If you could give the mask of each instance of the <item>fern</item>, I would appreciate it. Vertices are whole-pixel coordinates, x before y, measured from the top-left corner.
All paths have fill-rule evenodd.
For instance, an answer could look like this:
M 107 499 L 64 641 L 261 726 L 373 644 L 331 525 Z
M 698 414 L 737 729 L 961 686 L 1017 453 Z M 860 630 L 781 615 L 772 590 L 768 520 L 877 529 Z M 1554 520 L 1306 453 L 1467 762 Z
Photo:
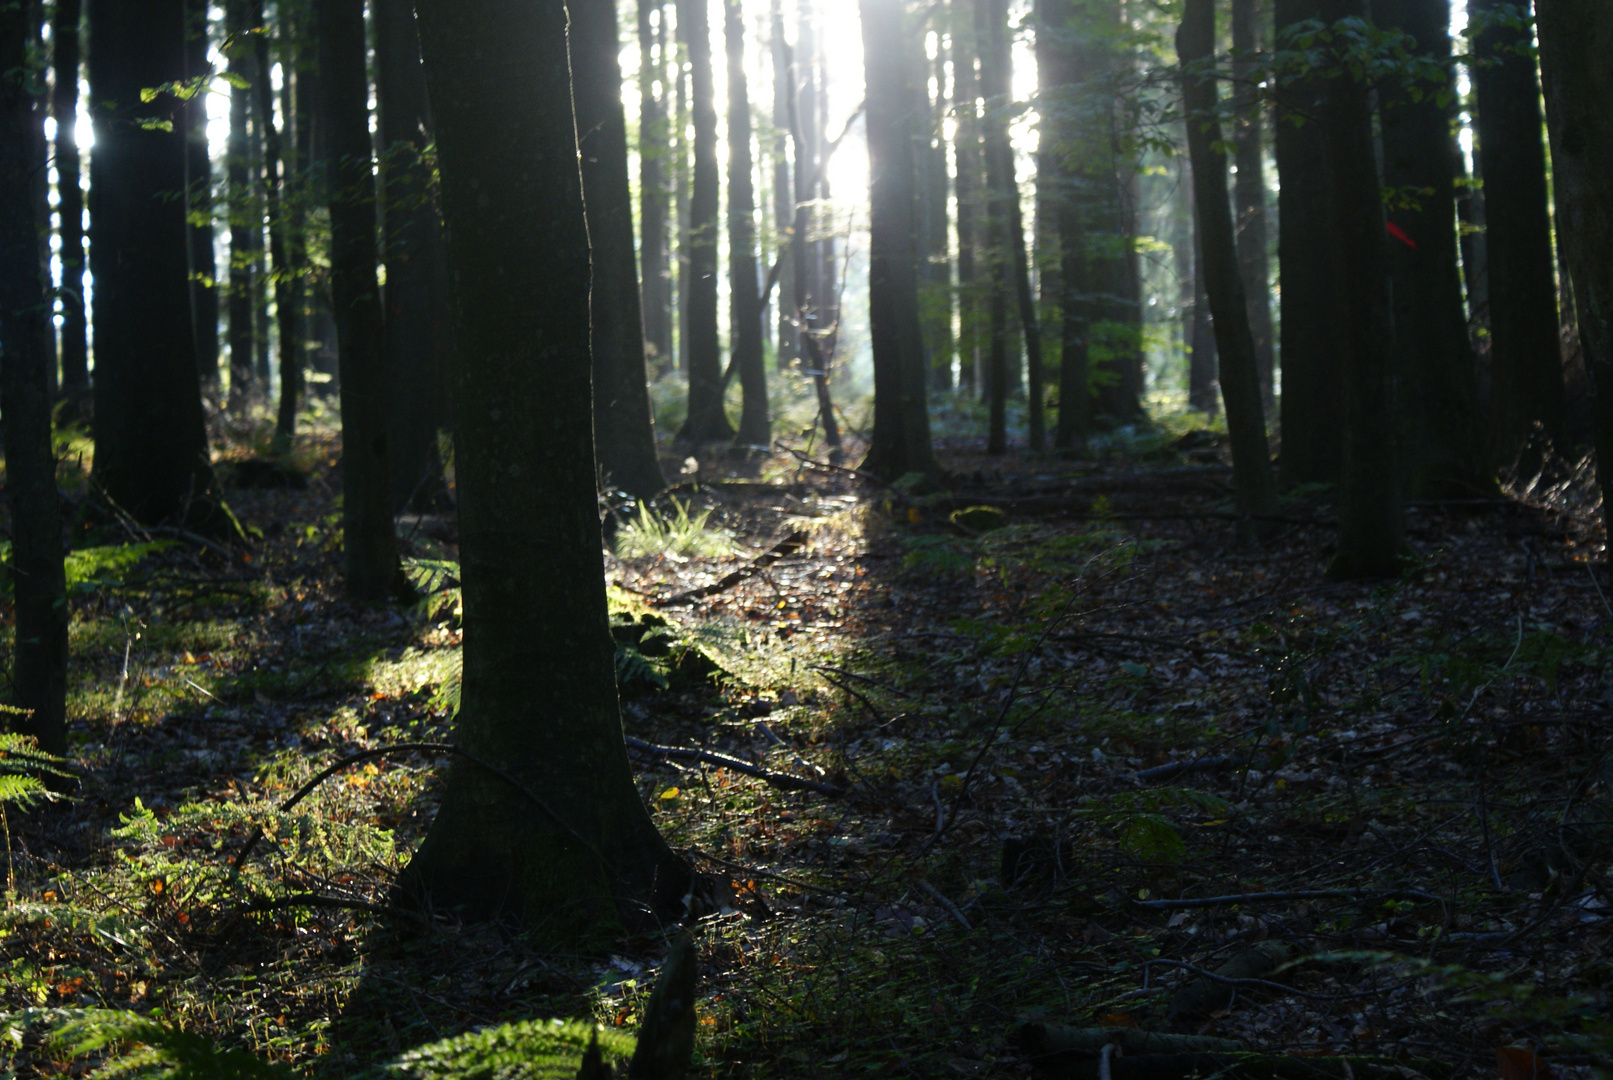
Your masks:
M 404 573 L 409 583 L 423 598 L 416 609 L 424 618 L 432 618 L 449 608 L 456 619 L 462 615 L 462 590 L 460 584 L 460 565 L 452 559 L 403 559 Z
M 294 1080 L 297 1074 L 283 1066 L 267 1062 L 247 1051 L 221 1048 L 204 1036 L 183 1030 L 176 1025 L 128 1011 L 101 1009 L 75 1010 L 28 1010 L 11 1018 L 26 1027 L 43 1026 L 51 1032 L 46 1046 L 54 1053 L 71 1058 L 99 1055 L 104 1062 L 95 1072 L 96 1077 L 134 1077 L 143 1080 Z
M 624 1066 L 634 1051 L 633 1037 L 582 1021 L 536 1020 L 513 1023 L 457 1036 L 407 1052 L 381 1069 L 381 1075 L 399 1080 L 571 1080 L 578 1075 L 578 1067 L 590 1040 L 597 1037 L 605 1063 Z
M 55 798 L 56 794 L 48 789 L 42 777 L 51 776 L 70 778 L 73 774 L 67 770 L 63 759 L 39 750 L 33 736 L 10 732 L 0 732 L 0 807 L 14 805 L 25 810 L 38 802 Z M 0 715 L 29 716 L 31 711 L 0 704 Z

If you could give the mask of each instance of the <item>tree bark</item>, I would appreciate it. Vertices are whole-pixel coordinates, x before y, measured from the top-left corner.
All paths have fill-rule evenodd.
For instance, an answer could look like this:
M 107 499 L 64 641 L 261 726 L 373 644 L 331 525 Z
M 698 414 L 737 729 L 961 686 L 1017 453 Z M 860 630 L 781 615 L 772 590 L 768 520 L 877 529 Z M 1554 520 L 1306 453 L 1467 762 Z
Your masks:
M 621 45 L 614 0 L 575 0 L 569 8 L 573 90 L 581 152 L 581 171 L 591 252 L 590 298 L 594 433 L 599 468 L 610 484 L 641 498 L 651 497 L 665 486 L 658 461 L 648 395 L 643 329 L 637 276 L 619 52 Z
M 1252 82 L 1264 41 L 1262 26 L 1263 5 L 1259 0 L 1233 0 L 1231 20 L 1235 76 L 1233 146 L 1237 171 L 1233 186 L 1237 234 L 1238 260 L 1248 308 L 1249 325 L 1254 340 L 1263 402 L 1268 413 L 1275 407 L 1273 331 L 1268 280 L 1268 244 L 1262 125 L 1263 108 L 1258 87 Z
M 640 61 L 639 83 L 640 103 L 639 121 L 641 252 L 641 298 L 647 358 L 659 366 L 670 361 L 672 354 L 671 280 L 668 262 L 668 194 L 666 172 L 668 152 L 668 57 L 667 10 L 664 0 L 637 0 L 637 15 Z
M 757 259 L 750 106 L 744 64 L 745 58 L 743 12 L 737 0 L 724 0 L 728 96 L 730 299 L 730 347 L 742 386 L 742 413 L 736 442 L 740 446 L 767 452 L 772 445 L 763 339 L 763 317 Z
M 914 98 L 904 37 L 908 29 L 901 0 L 861 0 L 860 9 L 865 58 L 866 128 L 870 169 L 870 325 L 875 385 L 873 433 L 862 470 L 893 481 L 914 472 L 933 479 L 939 472 L 931 447 L 926 388 L 926 356 L 918 295 L 918 235 L 914 111 L 910 104 Z
M 39 11 L 34 5 L 18 3 L 0 7 L 0 344 L 0 418 L 3 422 L 13 595 L 12 705 L 30 711 L 19 727 L 36 738 L 42 750 L 59 755 L 67 752 L 65 709 L 68 620 L 63 563 L 62 523 L 51 438 L 51 310 L 48 273 L 42 276 L 37 248 L 42 222 L 36 218 L 35 183 L 45 164 L 39 151 L 47 101 L 31 92 L 28 54 Z
M 430 141 L 430 116 L 412 3 L 407 0 L 372 0 L 371 12 L 374 34 L 381 161 L 382 258 L 386 266 L 383 342 L 388 391 L 388 438 L 392 509 L 425 510 L 447 504 L 447 492 L 438 446 L 439 432 L 449 425 L 445 371 L 452 343 L 442 227 L 431 187 L 431 166 L 425 155 Z
M 1394 324 L 1386 245 L 1388 236 L 1374 145 L 1371 88 L 1366 82 L 1348 73 L 1328 81 L 1321 115 L 1327 173 L 1331 182 L 1331 226 L 1326 235 L 1338 250 L 1337 275 L 1331 283 L 1340 311 L 1336 317 L 1344 350 L 1344 427 L 1342 476 L 1337 500 L 1339 523 L 1337 551 L 1327 574 L 1336 580 L 1398 576 L 1408 549 L 1404 536 L 1398 428 Z M 1320 6 L 1323 23 L 1335 27 L 1341 20 L 1365 18 L 1365 0 L 1323 0 Z M 1343 57 L 1335 55 L 1331 62 L 1343 65 Z
M 293 348 L 283 351 L 274 445 L 277 452 L 288 452 L 295 432 L 296 414 L 303 395 L 309 333 L 306 307 L 308 292 L 308 268 L 305 206 L 309 195 L 307 172 L 311 156 L 315 112 L 309 91 L 311 75 L 303 43 L 306 13 L 283 12 L 281 28 L 285 40 L 283 59 L 286 74 L 282 91 L 282 110 L 291 136 L 291 152 L 285 161 L 287 201 L 283 206 L 287 244 Z
M 289 377 L 294 383 L 300 379 L 302 345 L 294 297 L 298 270 L 293 264 L 291 230 L 289 171 L 284 160 L 284 134 L 274 117 L 269 36 L 261 32 L 255 40 L 256 68 L 261 77 L 254 83 L 254 110 L 262 136 L 265 209 L 269 227 L 279 351 L 279 370 L 283 388 Z M 289 38 L 283 14 L 280 31 L 282 41 Z M 291 82 L 290 65 L 287 61 L 282 70 L 287 83 Z M 268 380 L 263 379 L 263 390 L 268 391 Z M 260 324 L 267 328 L 267 318 Z
M 1385 186 L 1392 191 L 1416 191 L 1415 206 L 1397 206 L 1390 218 L 1404 236 L 1387 244 L 1393 284 L 1396 361 L 1405 388 L 1403 425 L 1408 494 L 1421 498 L 1470 498 L 1492 491 L 1478 409 L 1477 369 L 1462 303 L 1455 207 L 1457 160 L 1450 136 L 1455 108 L 1438 100 L 1439 92 L 1454 92 L 1454 80 L 1447 75 L 1446 86 L 1421 84 L 1417 97 L 1391 84 L 1383 89 L 1380 123 Z M 1373 11 L 1378 25 L 1412 35 L 1422 56 L 1450 72 L 1449 0 L 1375 0 Z
M 1278 196 L 1281 348 L 1282 364 L 1280 481 L 1285 485 L 1338 482 L 1342 466 L 1343 328 L 1338 325 L 1334 302 L 1336 241 L 1330 234 L 1331 214 L 1324 129 L 1319 120 L 1328 79 L 1313 74 L 1280 78 L 1277 89 L 1278 115 L 1274 143 L 1280 183 Z M 1298 24 L 1319 17 L 1319 0 L 1274 0 L 1280 50 L 1291 46 L 1284 35 Z
M 371 162 L 363 0 L 316 0 L 316 24 L 328 144 L 331 290 L 338 335 L 342 432 L 343 535 L 347 594 L 357 602 L 381 602 L 397 590 L 400 571 L 393 520 L 389 465 L 387 378 L 383 347 L 383 319 L 376 265 L 376 197 Z
M 1213 0 L 1187 0 L 1175 43 L 1182 66 L 1184 108 L 1202 255 L 1200 274 L 1214 320 L 1222 397 L 1225 406 L 1232 453 L 1235 502 L 1240 513 L 1248 516 L 1238 530 L 1245 541 L 1255 541 L 1262 529 L 1252 516 L 1272 514 L 1276 503 L 1276 487 L 1271 468 L 1260 386 L 1259 362 L 1240 273 L 1235 228 L 1227 195 L 1227 161 L 1223 149 L 1214 75 L 1204 69 L 1214 61 L 1215 27 Z
M 1607 60 L 1613 53 L 1613 12 L 1599 0 L 1538 0 L 1537 28 L 1551 146 L 1560 242 L 1565 250 L 1573 287 L 1582 348 L 1594 386 L 1592 411 L 1604 523 L 1613 520 L 1613 71 Z
M 1498 0 L 1474 0 L 1469 15 L 1477 28 L 1473 77 L 1477 103 L 1477 130 L 1484 184 L 1493 397 L 1498 456 L 1507 461 L 1518 453 L 1534 424 L 1540 423 L 1559 448 L 1566 450 L 1566 416 L 1540 106 L 1540 94 L 1528 26 L 1513 26 L 1509 5 Z M 1527 18 L 1528 3 L 1519 5 Z
M 983 100 L 982 127 L 986 181 L 985 195 L 986 213 L 987 312 L 990 337 L 985 389 L 988 409 L 987 454 L 1004 454 L 1007 450 L 1006 404 L 1011 381 L 1010 363 L 1017 363 L 1017 356 L 1010 358 L 1011 344 L 1008 312 L 1010 220 L 1009 199 L 1017 200 L 1017 193 L 1001 175 L 1001 157 L 996 144 L 1006 141 L 1005 121 L 997 114 L 1007 106 L 1009 79 L 1006 34 L 1007 11 L 1003 0 L 974 0 L 975 31 L 980 57 L 980 95 Z
M 786 244 L 793 246 L 798 242 L 792 231 L 796 210 L 787 138 L 789 127 L 790 101 L 789 52 L 780 0 L 773 0 L 771 11 L 771 34 L 770 51 L 774 80 L 773 116 L 774 136 L 772 151 L 773 165 L 774 211 L 781 247 Z M 778 282 L 778 314 L 776 332 L 776 367 L 782 372 L 798 359 L 794 313 L 787 299 L 795 296 L 794 260 L 784 257 Z
M 72 399 L 89 392 L 88 337 L 83 291 L 85 262 L 83 217 L 84 203 L 76 126 L 81 58 L 80 38 L 82 9 L 81 0 L 57 0 L 53 30 L 55 84 L 53 102 L 57 125 L 55 143 L 60 219 L 61 296 L 63 319 L 60 354 L 63 396 Z
M 185 0 L 159 0 L 137 7 L 115 0 L 90 0 L 87 13 L 96 38 L 88 60 L 95 140 L 91 157 L 90 270 L 95 282 L 94 479 L 107 498 L 141 522 L 183 521 L 193 528 L 228 531 L 234 526 L 216 497 L 204 423 L 190 309 L 186 236 L 184 103 L 166 93 L 142 102 L 142 90 L 182 79 L 185 68 Z
M 214 241 L 212 171 L 207 130 L 207 103 L 210 93 L 205 88 L 191 98 L 186 111 L 187 163 L 187 186 L 190 215 L 187 230 L 189 245 L 189 286 L 197 363 L 204 390 L 216 394 L 219 380 L 219 299 Z M 210 73 L 208 4 L 202 0 L 191 0 L 187 6 L 187 80 L 193 80 Z M 75 18 L 80 6 L 77 0 L 68 0 Z M 77 176 L 76 157 L 72 169 Z M 58 83 L 58 96 L 63 89 Z
M 1206 277 L 1203 227 L 1197 194 L 1196 171 L 1189 162 L 1185 169 L 1188 186 L 1186 191 L 1192 235 L 1191 246 L 1191 273 L 1187 295 L 1189 304 L 1186 331 L 1187 339 L 1188 397 L 1189 407 L 1213 417 L 1220 411 L 1219 366 L 1213 320 L 1205 284 Z
M 977 71 L 978 43 L 974 30 L 973 0 L 948 0 L 953 39 L 953 106 L 956 122 L 953 144 L 954 192 L 957 209 L 959 336 L 958 389 L 979 395 L 985 392 L 981 371 L 987 347 L 982 300 L 984 285 L 980 271 L 981 253 L 985 241 L 980 194 L 983 187 L 979 125 L 979 95 Z
M 703 443 L 730 440 L 736 435 L 724 409 L 721 359 L 717 315 L 719 177 L 716 141 L 717 135 L 710 33 L 705 0 L 678 0 L 680 23 L 687 22 L 685 38 L 689 52 L 694 164 L 690 196 L 688 245 L 689 263 L 684 332 L 688 336 L 689 415 L 678 437 L 696 447 Z
M 628 927 L 646 927 L 680 916 L 690 871 L 657 834 L 634 787 L 622 737 L 601 560 L 589 407 L 589 258 L 565 40 L 566 10 L 560 0 L 421 0 L 418 6 L 428 82 L 434 103 L 458 342 L 454 402 L 465 624 L 464 689 L 456 745 L 509 775 L 507 779 L 461 757 L 452 764 L 438 815 L 399 883 L 399 897 L 477 918 L 514 917 L 554 941 L 600 948 Z
M 227 313 L 230 380 L 228 402 L 230 410 L 240 412 L 246 408 L 254 381 L 254 276 L 256 255 L 252 232 L 259 227 L 251 168 L 251 139 L 249 125 L 253 89 L 256 79 L 256 55 L 249 37 L 250 15 L 248 0 L 226 0 L 225 15 L 226 52 L 231 80 L 228 137 L 226 147 L 226 175 L 230 230 Z
M 948 109 L 946 86 L 945 8 L 933 7 L 930 22 L 937 37 L 933 73 L 936 89 L 933 99 L 929 93 L 925 67 L 925 34 L 916 34 L 917 79 L 909 79 L 915 107 L 924 118 L 916 145 L 920 213 L 918 265 L 919 303 L 927 355 L 928 387 L 949 391 L 953 384 L 953 361 L 956 350 L 952 328 L 953 314 L 949 228 L 947 157 L 945 122 Z

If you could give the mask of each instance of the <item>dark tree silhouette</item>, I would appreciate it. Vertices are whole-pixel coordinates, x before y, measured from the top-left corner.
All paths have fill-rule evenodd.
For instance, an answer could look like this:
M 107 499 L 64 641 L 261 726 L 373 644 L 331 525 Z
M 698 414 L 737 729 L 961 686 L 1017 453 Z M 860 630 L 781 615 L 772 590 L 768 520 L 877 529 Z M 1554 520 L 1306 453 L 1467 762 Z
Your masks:
M 190 99 L 185 115 L 187 143 L 187 181 L 190 211 L 188 227 L 191 310 L 198 368 L 204 389 L 216 394 L 219 378 L 219 321 L 220 309 L 214 241 L 212 171 L 207 132 L 207 90 L 203 90 Z M 210 74 L 208 5 L 206 0 L 189 0 L 187 7 L 187 79 L 194 80 Z M 79 3 L 69 0 L 76 21 Z M 59 97 L 64 89 L 59 81 L 56 89 Z M 77 177 L 76 158 L 72 170 Z
M 1284 75 L 1277 87 L 1278 112 L 1273 146 L 1281 182 L 1278 197 L 1282 379 L 1280 479 L 1284 485 L 1337 482 L 1341 470 L 1343 410 L 1338 407 L 1343 395 L 1342 329 L 1336 322 L 1338 310 L 1334 303 L 1336 246 L 1331 234 L 1331 190 L 1328 180 L 1324 129 L 1318 121 L 1327 80 L 1316 74 Z M 1319 17 L 1319 0 L 1274 0 L 1279 49 L 1292 47 L 1291 33 L 1303 23 Z
M 1175 45 L 1182 65 L 1183 97 L 1200 241 L 1200 275 L 1214 320 L 1222 398 L 1225 406 L 1233 460 L 1235 502 L 1241 515 L 1269 515 L 1275 508 L 1277 492 L 1270 461 L 1260 387 L 1259 360 L 1248 317 L 1231 209 L 1227 196 L 1227 161 L 1223 149 L 1214 74 L 1205 69 L 1214 62 L 1215 28 L 1213 0 L 1187 0 Z M 1255 540 L 1261 528 L 1251 517 L 1239 526 L 1245 540 Z
M 185 0 L 162 0 L 134 7 L 119 0 L 89 0 L 87 16 L 97 38 L 88 63 L 95 141 L 91 159 L 89 267 L 95 281 L 94 480 L 106 497 L 143 523 L 182 520 L 197 528 L 228 530 L 233 526 L 215 496 L 204 423 L 190 309 L 186 238 L 184 102 L 167 93 L 142 101 L 142 91 L 184 78 L 185 64 Z
M 1606 60 L 1613 51 L 1613 10 L 1599 0 L 1538 0 L 1537 25 L 1547 116 L 1550 126 L 1553 172 L 1559 228 L 1558 233 L 1572 280 L 1581 342 L 1594 386 L 1593 417 L 1604 522 L 1613 522 L 1613 464 L 1613 441 L 1613 73 Z
M 923 118 L 915 142 L 915 166 L 919 193 L 918 256 L 919 305 L 927 356 L 928 386 L 939 391 L 953 388 L 953 363 L 956 347 L 953 335 L 953 301 L 949 244 L 950 222 L 945 123 L 949 109 L 946 90 L 946 7 L 939 4 L 930 9 L 929 24 L 935 31 L 937 43 L 933 72 L 936 93 L 930 94 L 925 69 L 925 34 L 911 34 L 909 49 L 916 64 L 909 79 L 917 114 Z
M 565 30 L 567 12 L 561 0 L 419 0 L 421 37 L 436 124 L 458 339 L 454 402 L 465 625 L 464 690 L 455 743 L 475 759 L 455 758 L 431 830 L 398 883 L 400 896 L 476 917 L 511 916 L 552 939 L 594 945 L 611 942 L 623 924 L 643 926 L 679 916 L 690 873 L 656 832 L 636 791 L 623 743 L 601 561 L 589 408 L 588 241 L 578 168 Z
M 49 753 L 66 754 L 65 704 L 68 621 L 63 564 L 61 501 L 57 493 L 51 437 L 51 331 L 48 275 L 41 275 L 37 244 L 43 222 L 35 216 L 34 182 L 45 166 L 40 152 L 46 101 L 32 90 L 28 52 L 39 12 L 31 4 L 0 5 L 0 418 L 3 422 L 11 549 L 14 645 L 11 677 L 13 705 L 30 711 L 22 726 Z
M 1187 197 L 1192 237 L 1189 245 L 1191 270 L 1185 293 L 1187 299 L 1186 342 L 1188 354 L 1188 398 L 1190 407 L 1213 417 L 1219 412 L 1219 366 L 1212 314 L 1207 293 L 1203 233 L 1194 171 L 1190 162 L 1184 164 L 1184 177 L 1188 182 Z
M 394 592 L 400 582 L 393 520 L 387 430 L 387 392 L 383 348 L 383 321 L 376 266 L 376 198 L 371 162 L 363 0 L 316 0 L 316 25 L 329 159 L 329 187 L 331 291 L 339 344 L 344 556 L 347 593 L 355 600 L 378 603 Z
M 974 0 L 974 28 L 979 50 L 979 87 L 983 105 L 981 122 L 985 175 L 986 238 L 982 253 L 986 263 L 987 281 L 986 307 L 990 342 L 985 375 L 985 393 L 988 409 L 987 454 L 1001 454 L 1007 451 L 1006 405 L 1011 384 L 1017 381 L 1009 369 L 1012 362 L 1017 369 L 1017 355 L 1011 359 L 1012 346 L 1008 313 L 1010 221 L 1009 199 L 1017 201 L 1017 190 L 1011 190 L 1001 172 L 1002 156 L 995 148 L 999 142 L 1006 142 L 1006 121 L 1001 114 L 1007 103 L 1010 74 L 1006 25 L 1007 12 L 1004 0 Z
M 295 430 L 296 415 L 303 392 L 309 337 L 307 270 L 306 202 L 309 196 L 307 170 L 311 158 L 313 128 L 317 118 L 309 90 L 313 79 L 304 40 L 308 12 L 290 9 L 282 13 L 282 32 L 285 42 L 284 60 L 287 74 L 282 90 L 282 109 L 292 133 L 289 156 L 285 162 L 288 198 L 284 206 L 287 249 L 295 347 L 282 353 L 281 382 L 276 421 L 275 446 L 282 452 L 289 449 Z
M 934 478 L 939 471 L 931 446 L 926 390 L 926 357 L 918 297 L 918 219 L 914 149 L 917 138 L 913 93 L 904 38 L 907 29 L 902 0 L 861 0 L 860 7 L 865 59 L 866 125 L 870 172 L 870 319 L 875 385 L 873 434 L 862 470 L 893 480 L 914 472 Z
M 959 321 L 960 325 L 958 382 L 960 389 L 985 394 L 983 370 L 989 348 L 984 301 L 987 284 L 981 267 L 986 240 L 986 223 L 981 213 L 984 184 L 979 120 L 978 43 L 974 28 L 974 0 L 950 0 L 948 8 L 953 38 L 953 108 L 957 123 L 953 143 L 954 191 L 957 213 Z
M 730 327 L 731 366 L 737 368 L 742 388 L 742 412 L 736 443 L 744 447 L 771 448 L 771 431 L 763 340 L 763 316 L 756 251 L 755 201 L 751 144 L 752 129 L 745 63 L 743 10 L 737 0 L 725 0 L 725 38 L 727 58 L 729 173 Z
M 257 245 L 252 233 L 261 232 L 252 177 L 250 115 L 256 72 L 256 52 L 249 37 L 251 14 L 248 0 L 225 0 L 226 53 L 231 81 L 228 136 L 226 147 L 226 174 L 230 232 L 227 307 L 230 380 L 228 401 L 231 410 L 244 410 L 254 382 L 254 282 Z
M 1529 26 L 1517 23 L 1517 8 L 1527 17 L 1529 4 L 1514 5 L 1510 0 L 1473 0 L 1468 13 L 1475 29 L 1473 79 L 1477 108 L 1478 153 L 1483 173 L 1494 410 L 1497 422 L 1497 449 L 1503 460 L 1516 454 L 1535 422 L 1540 424 L 1560 447 L 1566 438 L 1566 415 L 1539 92 Z
M 438 506 L 446 495 L 438 443 L 439 432 L 448 426 L 445 367 L 452 345 L 442 229 L 431 189 L 431 166 L 425 155 L 429 141 L 429 111 L 412 4 L 407 0 L 374 0 L 372 7 L 381 158 L 381 207 L 384 226 L 382 256 L 386 266 L 384 345 L 388 401 L 388 426 L 392 508 L 397 511 Z
M 792 107 L 790 99 L 789 52 L 780 0 L 772 0 L 770 55 L 774 77 L 773 116 L 774 137 L 772 146 L 774 215 L 781 245 L 794 244 L 794 235 L 785 231 L 792 227 L 796 216 L 793 182 L 788 150 L 788 120 Z M 794 311 L 787 299 L 795 296 L 794 260 L 787 258 L 782 260 L 778 283 L 779 302 L 776 332 L 776 365 L 782 372 L 797 359 Z
M 693 135 L 693 177 L 691 182 L 688 236 L 688 283 L 685 290 L 682 333 L 687 338 L 689 386 L 688 417 L 677 437 L 693 445 L 732 439 L 735 434 L 722 405 L 722 371 L 717 315 L 719 181 L 716 142 L 717 134 L 709 24 L 704 0 L 678 0 L 679 24 L 688 49 Z
M 645 343 L 657 365 L 670 361 L 672 353 L 671 278 L 668 262 L 668 221 L 669 199 L 666 171 L 668 151 L 668 58 L 667 7 L 663 0 L 637 0 L 637 20 L 640 59 L 639 82 L 640 102 L 639 131 L 642 304 Z
M 55 152 L 59 191 L 62 326 L 60 332 L 63 395 L 69 399 L 84 395 L 89 387 L 87 327 L 83 293 L 84 263 L 83 194 L 81 188 L 81 164 L 77 141 L 77 115 L 81 58 L 80 37 L 82 6 L 79 0 L 57 0 L 52 32 L 55 80 L 53 107 L 56 124 Z
M 1249 323 L 1255 346 L 1263 401 L 1268 412 L 1275 405 L 1273 331 L 1268 283 L 1268 239 L 1263 144 L 1263 107 L 1253 74 L 1264 44 L 1263 14 L 1270 11 L 1261 0 L 1232 0 L 1231 33 L 1235 53 L 1233 67 L 1237 85 L 1233 97 L 1235 119 L 1232 136 L 1237 171 L 1233 185 L 1239 265 L 1247 304 Z
M 1478 410 L 1477 369 L 1462 302 L 1455 206 L 1458 155 L 1449 135 L 1454 117 L 1454 103 L 1440 103 L 1438 90 L 1454 90 L 1449 74 L 1444 88 L 1423 84 L 1415 92 L 1391 85 L 1381 88 L 1380 127 L 1385 187 L 1418 193 L 1409 204 L 1395 207 L 1389 218 L 1404 238 L 1389 242 L 1389 263 L 1393 279 L 1396 360 L 1403 396 L 1407 493 L 1424 498 L 1460 498 L 1481 495 L 1492 488 Z M 1375 0 L 1373 12 L 1378 25 L 1412 35 L 1421 54 L 1446 70 L 1450 69 L 1449 0 Z
M 591 309 L 594 435 L 599 467 L 613 485 L 645 499 L 665 487 L 657 456 L 649 402 L 628 173 L 625 116 L 621 97 L 620 44 L 614 0 L 575 0 L 569 8 L 573 88 L 581 153 L 581 171 L 591 249 Z

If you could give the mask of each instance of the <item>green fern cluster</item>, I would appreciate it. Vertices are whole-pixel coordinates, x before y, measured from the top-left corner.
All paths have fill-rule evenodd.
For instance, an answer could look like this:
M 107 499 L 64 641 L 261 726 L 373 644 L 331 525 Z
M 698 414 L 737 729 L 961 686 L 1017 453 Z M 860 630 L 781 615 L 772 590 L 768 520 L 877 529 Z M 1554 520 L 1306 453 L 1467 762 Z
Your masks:
M 73 774 L 66 769 L 64 760 L 39 750 L 33 737 L 13 732 L 0 732 L 0 807 L 15 806 L 25 809 L 56 796 L 45 783 L 45 777 L 70 778 Z M 31 712 L 11 706 L 0 705 L 0 717 L 10 715 L 25 719 Z
M 709 524 L 710 509 L 691 514 L 689 504 L 672 499 L 673 512 L 666 516 L 657 515 L 641 502 L 637 517 L 631 520 L 618 531 L 614 545 L 616 556 L 628 559 L 660 555 L 688 556 L 714 558 L 730 555 L 738 550 L 736 543 L 728 533 Z

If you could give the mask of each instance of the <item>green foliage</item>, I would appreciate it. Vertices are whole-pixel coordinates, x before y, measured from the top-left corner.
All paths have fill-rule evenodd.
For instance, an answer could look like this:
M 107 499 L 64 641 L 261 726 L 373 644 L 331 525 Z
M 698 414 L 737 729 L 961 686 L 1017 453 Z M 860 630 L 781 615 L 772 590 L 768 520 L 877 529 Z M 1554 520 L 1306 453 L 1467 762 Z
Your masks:
M 591 1039 L 596 1038 L 606 1063 L 624 1068 L 636 1045 L 632 1037 L 610 1029 L 579 1021 L 533 1020 L 503 1025 L 461 1035 L 409 1051 L 379 1070 L 377 1075 L 405 1080 L 572 1080 Z
M 642 503 L 636 518 L 631 520 L 618 531 L 614 545 L 617 556 L 626 559 L 664 555 L 687 557 L 718 558 L 737 552 L 737 545 L 729 534 L 708 524 L 711 513 L 709 509 L 691 515 L 688 502 L 679 502 L 675 497 L 672 501 L 672 515 L 657 515 Z
M 409 583 L 422 598 L 417 607 L 418 614 L 427 619 L 435 618 L 448 609 L 456 619 L 462 616 L 462 590 L 459 579 L 460 565 L 453 560 L 408 558 L 403 560 L 404 573 Z
M 16 733 L 0 732 L 0 807 L 15 806 L 25 809 L 39 802 L 57 797 L 47 787 L 42 777 L 51 776 L 66 778 L 73 775 L 64 768 L 65 763 L 62 759 L 39 750 L 34 737 Z M 0 716 L 9 715 L 23 717 L 29 715 L 28 711 L 0 704 Z
M 1186 854 L 1186 845 L 1176 825 L 1167 815 L 1167 811 L 1217 816 L 1231 815 L 1233 808 L 1227 801 L 1212 794 L 1192 789 L 1167 786 L 1135 792 L 1121 792 L 1090 800 L 1080 809 L 1098 824 L 1115 830 L 1123 847 L 1142 859 L 1160 862 L 1177 862 Z
M 141 543 L 87 547 L 68 552 L 63 559 L 67 590 L 71 593 L 87 594 L 97 590 L 124 584 L 131 570 L 147 557 L 175 546 L 175 541 L 161 540 Z M 11 570 L 12 548 L 10 540 L 0 540 L 0 565 Z M 12 589 L 11 574 L 6 572 L 0 579 L 0 592 L 9 595 Z
M 93 1071 L 96 1077 L 134 1077 L 143 1080 L 292 1080 L 298 1075 L 290 1069 L 263 1060 L 244 1050 L 219 1048 L 211 1039 L 182 1029 L 175 1024 L 129 1011 L 105 1009 L 30 1010 L 12 1016 L 0 1036 L 19 1050 L 26 1030 L 43 1026 L 50 1034 L 46 1045 L 51 1053 L 70 1059 L 97 1057 L 103 1063 Z

